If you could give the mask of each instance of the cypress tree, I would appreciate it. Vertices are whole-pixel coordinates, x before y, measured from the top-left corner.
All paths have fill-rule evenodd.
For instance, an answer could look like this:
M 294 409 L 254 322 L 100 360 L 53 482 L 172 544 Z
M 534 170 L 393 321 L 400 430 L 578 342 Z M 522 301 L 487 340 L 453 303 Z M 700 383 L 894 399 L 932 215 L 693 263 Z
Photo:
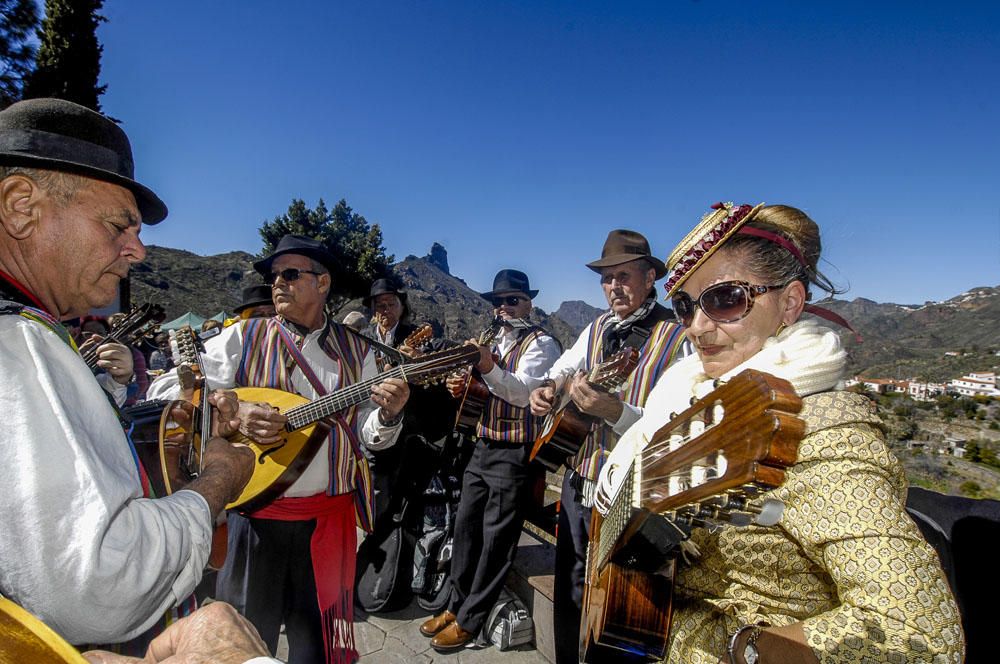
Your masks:
M 99 98 L 107 87 L 98 85 L 102 48 L 97 39 L 96 30 L 98 25 L 106 19 L 98 13 L 103 5 L 103 0 L 45 0 L 45 16 L 39 33 L 40 45 L 38 51 L 35 71 L 28 77 L 24 91 L 24 98 L 54 97 L 72 101 L 100 112 Z

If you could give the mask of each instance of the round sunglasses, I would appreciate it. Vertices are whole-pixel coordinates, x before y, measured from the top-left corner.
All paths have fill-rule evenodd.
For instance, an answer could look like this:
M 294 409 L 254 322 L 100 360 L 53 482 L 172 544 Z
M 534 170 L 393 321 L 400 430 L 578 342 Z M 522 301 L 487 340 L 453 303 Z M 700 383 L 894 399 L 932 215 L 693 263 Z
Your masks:
M 719 323 L 731 323 L 746 317 L 752 309 L 755 298 L 770 291 L 783 288 L 788 284 L 774 285 L 758 285 L 743 281 L 726 281 L 708 287 L 695 299 L 683 291 L 677 292 L 672 298 L 673 309 L 683 326 L 689 327 L 693 319 L 695 308 L 699 307 L 708 318 Z
M 494 307 L 499 307 L 505 304 L 508 306 L 517 306 L 522 301 L 526 301 L 528 298 L 516 295 L 493 297 L 492 300 Z

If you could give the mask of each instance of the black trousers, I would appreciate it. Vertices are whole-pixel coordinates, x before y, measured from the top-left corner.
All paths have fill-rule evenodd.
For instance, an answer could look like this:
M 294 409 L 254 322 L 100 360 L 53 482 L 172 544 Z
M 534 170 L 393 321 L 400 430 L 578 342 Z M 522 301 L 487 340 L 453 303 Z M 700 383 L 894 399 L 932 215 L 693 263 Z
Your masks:
M 564 474 L 558 520 L 554 583 L 553 615 L 556 664 L 578 664 L 583 591 L 585 580 L 586 557 L 589 535 L 591 508 L 582 506 L 582 494 L 579 488 L 579 475 L 567 469 Z
M 456 517 L 451 569 L 452 592 L 449 607 L 457 616 L 457 622 L 465 631 L 478 632 L 502 590 L 506 576 L 512 564 L 523 522 L 528 472 L 527 465 L 530 448 L 527 444 L 480 439 L 477 443 L 471 459 L 465 470 L 460 501 Z
M 312 664 L 325 661 L 324 644 L 310 549 L 311 536 L 315 527 L 315 520 L 293 521 L 248 518 L 233 512 L 228 513 L 228 548 L 226 561 L 218 576 L 216 592 L 217 598 L 233 605 L 255 626 L 272 654 L 276 652 L 280 627 L 284 622 L 289 648 L 289 664 Z

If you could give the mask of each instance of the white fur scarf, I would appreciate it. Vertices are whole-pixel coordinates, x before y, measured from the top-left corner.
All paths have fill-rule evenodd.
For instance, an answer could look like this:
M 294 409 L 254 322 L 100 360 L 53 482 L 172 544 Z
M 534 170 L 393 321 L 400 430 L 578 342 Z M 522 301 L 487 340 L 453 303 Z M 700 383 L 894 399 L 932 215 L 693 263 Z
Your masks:
M 786 328 L 779 336 L 769 338 L 759 352 L 721 377 L 725 381 L 748 369 L 758 370 L 789 381 L 800 397 L 840 387 L 846 360 L 846 351 L 841 347 L 839 335 L 810 318 L 801 320 Z M 631 427 L 618 442 L 601 471 L 595 503 L 603 514 L 624 479 L 622 472 L 646 446 L 651 436 L 670 420 L 672 414 L 680 413 L 690 406 L 692 398 L 700 399 L 714 390 L 714 380 L 704 373 L 700 357 L 692 355 L 671 366 L 658 381 L 646 402 L 642 418 Z

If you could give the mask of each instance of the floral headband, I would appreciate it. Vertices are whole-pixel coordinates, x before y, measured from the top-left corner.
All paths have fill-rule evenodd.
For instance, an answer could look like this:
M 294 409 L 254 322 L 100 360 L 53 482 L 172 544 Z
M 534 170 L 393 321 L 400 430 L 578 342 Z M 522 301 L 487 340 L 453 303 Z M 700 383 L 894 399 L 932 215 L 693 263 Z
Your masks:
M 811 274 L 815 272 L 796 245 L 781 234 L 757 228 L 745 227 L 763 207 L 763 203 L 753 207 L 746 204 L 735 206 L 732 202 L 720 203 L 712 205 L 713 212 L 707 213 L 695 228 L 681 241 L 668 258 L 666 264 L 672 275 L 665 284 L 666 296 L 669 300 L 695 269 L 703 263 L 734 234 L 749 235 L 762 238 L 782 246 Z M 807 303 L 803 310 L 847 328 L 854 333 L 856 340 L 860 343 L 862 338 L 846 319 L 828 309 Z
M 693 230 L 681 241 L 668 258 L 666 264 L 672 274 L 665 285 L 667 297 L 671 297 L 693 271 L 713 254 L 723 243 L 745 224 L 755 217 L 764 204 L 754 206 L 746 205 L 734 206 L 733 202 L 725 203 L 712 204 L 712 212 L 707 213 Z

